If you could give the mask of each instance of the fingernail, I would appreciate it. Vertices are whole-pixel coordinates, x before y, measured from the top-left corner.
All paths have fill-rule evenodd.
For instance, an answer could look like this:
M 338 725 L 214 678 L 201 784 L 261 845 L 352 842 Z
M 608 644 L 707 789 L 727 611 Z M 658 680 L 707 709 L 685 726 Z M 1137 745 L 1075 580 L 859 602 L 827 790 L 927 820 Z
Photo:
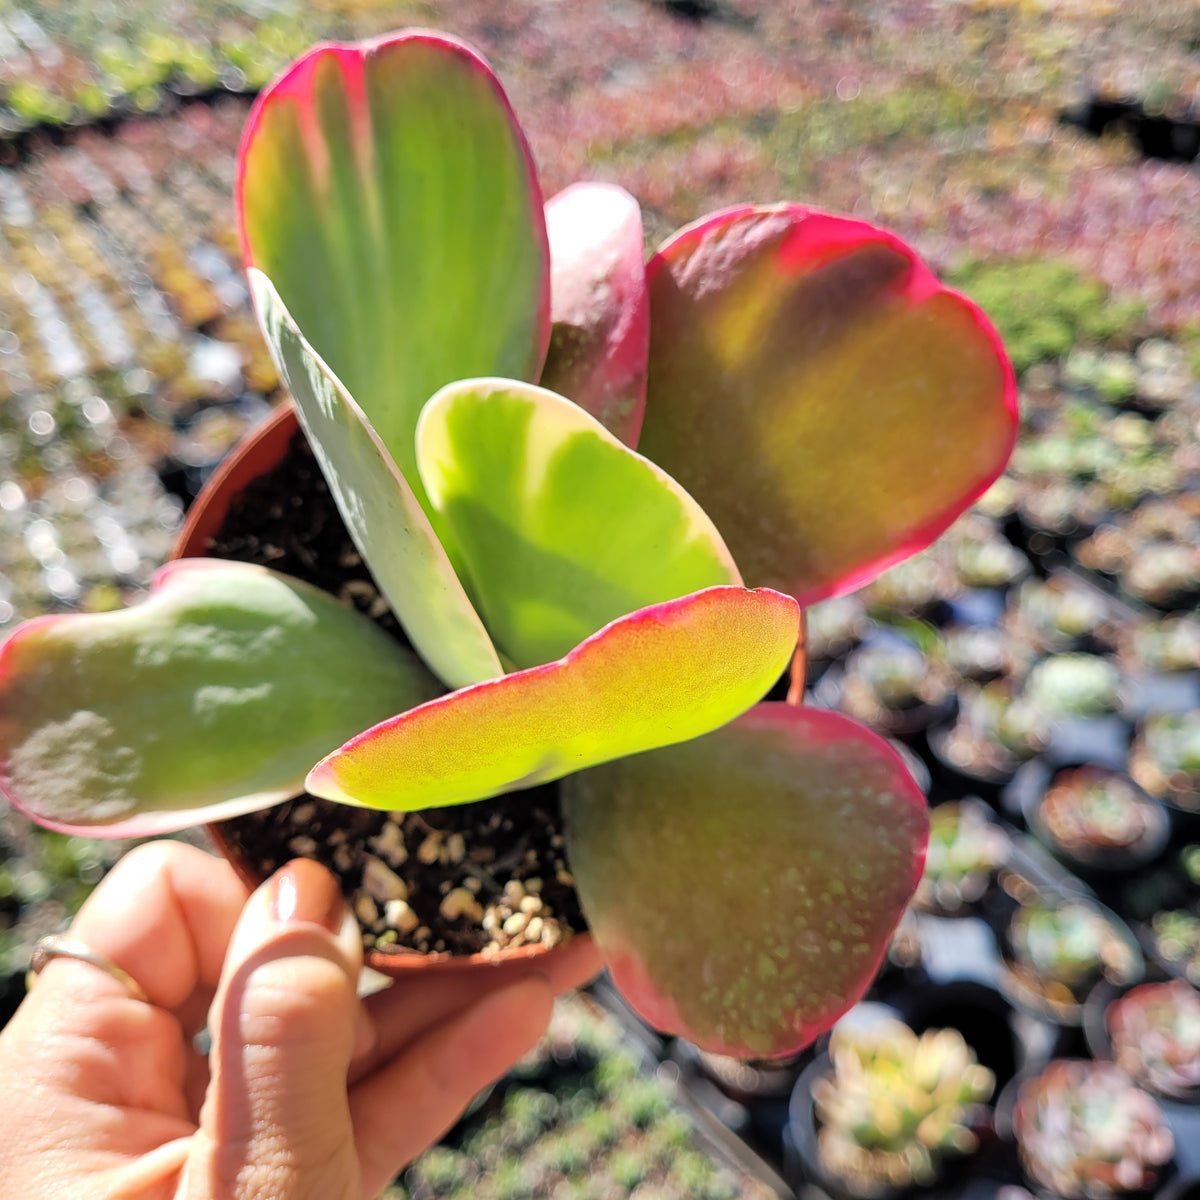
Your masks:
M 272 892 L 270 899 L 272 914 L 278 922 L 310 922 L 319 924 L 333 933 L 339 932 L 342 924 L 345 904 L 337 879 L 326 868 L 309 859 L 295 859 L 276 873 L 271 882 Z

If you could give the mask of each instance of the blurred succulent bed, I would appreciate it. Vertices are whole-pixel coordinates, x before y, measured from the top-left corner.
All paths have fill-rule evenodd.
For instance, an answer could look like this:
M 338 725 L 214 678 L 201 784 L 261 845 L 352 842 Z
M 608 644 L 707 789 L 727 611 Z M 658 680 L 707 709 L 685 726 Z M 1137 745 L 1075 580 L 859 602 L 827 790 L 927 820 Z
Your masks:
M 254 90 L 319 37 L 360 37 L 405 24 L 437 25 L 475 42 L 499 70 L 533 145 L 547 193 L 582 177 L 619 181 L 641 200 L 651 243 L 695 214 L 745 197 L 797 199 L 889 224 L 991 313 L 1022 375 L 1022 438 L 1008 474 L 935 548 L 864 590 L 809 613 L 814 695 L 904 740 L 933 766 L 931 801 L 978 794 L 1004 810 L 1000 786 L 1054 743 L 1076 738 L 1106 766 L 1176 807 L 1166 854 L 1175 874 L 1145 872 L 1103 897 L 1144 928 L 1155 959 L 1200 984 L 1200 828 L 1177 817 L 1200 808 L 1200 468 L 1200 11 L 1192 0 L 953 0 L 440 0 L 258 0 L 72 4 L 0 0 L 0 635 L 38 612 L 109 609 L 137 597 L 168 552 L 187 502 L 228 448 L 279 399 L 278 382 L 249 312 L 231 210 L 234 151 Z M 406 1196 L 734 1196 L 753 1186 L 695 1157 L 689 1123 L 667 1102 L 668 1085 L 641 1075 L 640 1091 L 613 1083 L 628 1064 L 602 1017 L 588 1007 L 565 1010 L 543 1051 L 405 1179 Z M 48 835 L 9 811 L 0 815 L 0 1007 L 18 1001 L 32 942 L 60 926 L 123 847 Z M 1131 842 L 1128 813 L 1091 787 L 1088 810 L 1110 840 Z M 1059 830 L 1082 818 L 1059 795 L 1044 817 Z M 1010 795 L 1006 822 L 1025 824 Z

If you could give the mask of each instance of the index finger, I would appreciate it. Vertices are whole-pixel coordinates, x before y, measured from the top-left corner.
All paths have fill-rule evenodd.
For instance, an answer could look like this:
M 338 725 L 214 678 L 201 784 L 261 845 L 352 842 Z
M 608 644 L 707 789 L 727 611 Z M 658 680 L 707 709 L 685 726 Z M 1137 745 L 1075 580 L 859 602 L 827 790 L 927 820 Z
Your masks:
M 153 1004 L 169 1010 L 177 1009 L 199 988 L 215 989 L 231 934 L 249 893 L 228 863 L 194 847 L 178 842 L 155 842 L 138 847 L 125 856 L 95 890 L 74 921 L 70 935 L 111 959 L 138 982 Z

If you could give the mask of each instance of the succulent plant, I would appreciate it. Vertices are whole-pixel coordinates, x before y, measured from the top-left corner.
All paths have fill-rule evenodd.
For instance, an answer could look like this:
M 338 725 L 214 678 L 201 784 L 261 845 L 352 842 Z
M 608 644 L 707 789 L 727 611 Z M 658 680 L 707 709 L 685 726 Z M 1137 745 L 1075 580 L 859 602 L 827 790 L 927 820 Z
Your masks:
M 878 633 L 853 652 L 846 661 L 839 702 L 841 710 L 870 726 L 890 734 L 912 732 L 912 725 L 921 723 L 921 713 L 927 717 L 948 699 L 952 689 L 951 679 L 935 653 L 928 653 L 901 634 Z
M 171 563 L 144 604 L 119 613 L 45 618 L 21 626 L 0 651 L 0 783 L 17 805 L 50 827 L 99 834 L 144 834 L 264 809 L 299 793 L 390 812 L 470 803 L 559 780 L 571 868 L 588 920 L 619 986 L 647 1019 L 720 1053 L 782 1054 L 810 1041 L 865 990 L 918 877 L 925 836 L 923 798 L 893 750 L 841 715 L 760 700 L 794 656 L 801 606 L 852 590 L 931 542 L 1002 470 L 1015 434 L 1015 382 L 994 330 L 974 305 L 942 285 L 901 240 L 867 223 L 792 204 L 727 208 L 677 232 L 645 265 L 638 203 L 615 186 L 578 183 L 544 205 L 525 138 L 490 67 L 459 40 L 410 30 L 357 45 L 322 45 L 301 58 L 258 98 L 241 145 L 236 200 L 255 313 L 348 530 L 410 641 L 411 650 L 307 585 L 255 566 L 204 559 Z
M 812 1091 L 818 1123 L 818 1152 L 821 1169 L 850 1185 L 855 1194 L 870 1197 L 893 1187 L 930 1184 L 937 1179 L 943 1159 L 971 1153 L 978 1143 L 971 1126 L 972 1111 L 991 1097 L 995 1082 L 992 1072 L 978 1063 L 975 1054 L 956 1029 L 929 1029 L 919 1036 L 899 1020 L 886 1020 L 861 1029 L 843 1023 L 833 1030 L 829 1051 L 834 1071 L 816 1082 Z
M 1017 910 L 1008 929 L 1012 956 L 1010 968 L 1022 983 L 1031 987 L 1053 1005 L 1069 1007 L 1078 1003 L 1089 986 L 1102 976 L 1120 984 L 1134 981 L 1141 970 L 1140 958 L 1129 936 L 1096 906 L 1084 901 L 1071 900 L 1056 902 L 1028 901 Z
M 1185 1095 L 1200 1090 L 1200 990 L 1179 979 L 1168 982 L 1143 984 L 1133 989 L 1111 1004 L 1105 1013 L 1105 1022 L 1110 1035 L 1114 1061 L 1137 1082 L 1157 1092 L 1171 1096 Z
M 1012 679 L 1002 677 L 981 686 L 960 686 L 958 718 L 939 745 L 939 752 L 953 766 L 973 776 L 984 779 L 1010 779 L 1020 763 L 1040 752 L 1046 744 L 1049 734 L 1045 715 L 1038 707 L 1019 695 Z
M 1149 792 L 1185 809 L 1200 810 L 1200 711 L 1150 715 L 1140 726 L 1131 752 L 1130 773 L 1137 782 Z
M 1200 987 L 1200 916 L 1185 909 L 1159 911 L 1151 919 L 1151 930 L 1156 954 L 1173 969 L 1183 974 L 1192 983 Z
M 1085 857 L 1089 851 L 1126 848 L 1138 845 L 1155 827 L 1161 807 L 1153 803 L 1122 773 L 1096 766 L 1085 766 L 1056 775 L 1037 807 L 1037 816 L 1053 843 L 1069 854 Z
M 1057 652 L 1067 650 L 1085 636 L 1103 636 L 1110 614 L 1110 606 L 1100 594 L 1065 575 L 1057 575 L 1045 580 L 1028 580 L 1020 585 L 1011 623 L 1014 629 L 1028 635 L 1040 649 Z
M 1051 717 L 1090 716 L 1112 711 L 1116 703 L 1121 673 L 1111 662 L 1099 656 L 1084 654 L 1058 654 L 1050 657 L 1037 664 L 1030 673 L 1025 686 L 1025 694 L 1033 705 Z
M 1141 670 L 1173 672 L 1178 671 L 1200 670 L 1200 621 L 1193 616 L 1181 616 L 1155 620 L 1141 620 L 1129 630 L 1127 653 L 1131 665 Z
M 1004 860 L 1009 847 L 1007 834 L 990 818 L 988 809 L 982 802 L 968 799 L 955 803 L 945 803 L 931 809 L 929 841 L 925 869 L 914 899 L 916 906 L 948 912 L 955 912 L 980 899 L 986 890 L 993 873 Z
M 1022 1162 L 1029 1175 L 1064 1200 L 1098 1200 L 1151 1188 L 1174 1151 L 1174 1140 L 1157 1103 L 1113 1064 L 1071 1060 L 1053 1061 L 1039 1076 L 1022 1084 L 1012 1120 Z

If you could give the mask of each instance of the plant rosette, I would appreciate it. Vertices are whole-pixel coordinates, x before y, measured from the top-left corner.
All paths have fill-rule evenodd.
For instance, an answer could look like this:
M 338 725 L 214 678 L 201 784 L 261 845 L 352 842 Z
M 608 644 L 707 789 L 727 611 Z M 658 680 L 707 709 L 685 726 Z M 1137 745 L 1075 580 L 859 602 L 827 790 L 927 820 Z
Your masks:
M 920 875 L 927 829 L 923 797 L 890 746 L 846 716 L 762 699 L 797 654 L 803 606 L 852 591 L 933 542 L 1003 471 L 1016 434 L 1016 382 L 995 330 L 974 304 L 944 286 L 899 238 L 867 223 L 794 204 L 745 205 L 711 214 L 675 234 L 645 263 L 639 205 L 619 187 L 578 183 L 544 203 L 526 140 L 494 73 L 470 46 L 432 31 L 404 31 L 367 42 L 315 47 L 258 96 L 239 150 L 236 206 L 254 310 L 312 453 L 375 591 L 366 616 L 319 587 L 257 564 L 188 557 L 166 565 L 145 602 L 124 612 L 41 618 L 20 627 L 0 650 L 0 784 L 17 806 L 51 828 L 102 835 L 144 835 L 281 808 L 308 814 L 301 792 L 358 813 L 408 814 L 481 805 L 558 808 L 570 881 L 616 983 L 642 1017 L 719 1054 L 782 1056 L 809 1042 L 865 991 Z M 390 853 L 471 861 L 473 848 L 444 837 L 398 848 L 383 817 Z M 450 889 L 454 921 L 475 920 L 480 898 Z M 346 828 L 331 827 L 312 851 L 334 858 Z M 537 917 L 525 887 L 510 916 L 514 927 Z M 394 894 L 397 940 L 412 920 Z M 302 496 L 279 506 L 304 520 Z
M 919 910 L 945 916 L 965 915 L 971 912 L 987 891 L 998 867 L 1005 861 L 1009 850 L 1009 836 L 992 818 L 990 809 L 978 799 L 942 803 L 931 810 L 929 841 L 924 871 L 912 904 Z
M 897 1019 L 885 1019 L 863 1026 L 846 1021 L 834 1028 L 828 1052 L 818 1057 L 801 1075 L 793 1092 L 788 1124 L 800 1164 L 807 1178 L 835 1197 L 876 1200 L 936 1184 L 951 1161 L 969 1157 L 978 1146 L 978 1132 L 989 1124 L 985 1106 L 994 1091 L 995 1079 L 956 1029 L 928 1029 L 919 1035 Z
M 1096 1058 L 1111 1059 L 1137 1083 L 1163 1098 L 1194 1104 L 1200 1101 L 1200 991 L 1181 978 L 1170 981 L 1143 983 L 1122 992 L 1102 983 L 1089 995 L 1085 1010 L 1084 1030 L 1091 1051 Z
M 1050 734 L 1045 714 L 1019 695 L 1019 687 L 1014 677 L 1005 676 L 980 686 L 963 685 L 959 688 L 957 719 L 930 727 L 927 734 L 930 750 L 953 786 L 984 795 L 994 795 L 1012 779 L 1021 764 L 1045 750 Z
M 932 628 L 922 627 L 923 645 L 917 645 L 902 633 L 877 628 L 845 661 L 840 670 L 827 674 L 815 688 L 815 697 L 889 737 L 913 737 L 937 721 L 949 718 L 955 706 L 952 676 L 940 659 L 938 640 Z
M 1089 901 L 1072 899 L 1059 901 L 1031 899 L 1021 904 L 1013 915 L 1002 941 L 1001 991 L 1015 1004 L 1033 1015 L 1067 1027 L 1081 1025 L 1083 1001 L 1091 987 L 1102 978 L 1117 984 L 1130 984 L 1142 979 L 1145 964 L 1136 940 L 1115 915 Z
M 1170 674 L 1200 671 L 1200 619 L 1190 615 L 1162 618 L 1141 618 L 1131 622 L 1125 627 L 1120 642 L 1121 661 L 1126 670 Z
M 1186 909 L 1165 909 L 1155 913 L 1148 924 L 1142 928 L 1143 939 L 1149 952 L 1173 975 L 1185 979 L 1194 985 L 1200 986 L 1200 914 Z
M 1002 629 L 979 624 L 955 623 L 943 628 L 942 633 L 946 663 L 959 682 L 964 680 L 983 685 L 1004 675 L 1011 670 L 1010 638 Z
M 946 540 L 945 556 L 948 561 L 956 587 L 948 589 L 942 599 L 951 599 L 956 589 L 998 591 L 1008 589 L 1030 573 L 1031 565 L 1027 557 L 1002 535 L 997 522 L 973 511 L 968 519 L 956 525 L 954 532 Z
M 1149 864 L 1163 854 L 1171 835 L 1171 822 L 1163 805 L 1147 794 L 1125 773 L 1092 763 L 1057 768 L 1042 760 L 1033 760 L 1018 771 L 1005 797 L 1015 799 L 1030 830 L 1056 857 L 1078 872 L 1128 872 Z
M 1113 602 L 1096 589 L 1077 580 L 1065 572 L 1059 572 L 1044 580 L 1027 580 L 1019 586 L 1005 624 L 1016 635 L 1026 640 L 1041 653 L 1087 652 L 1110 651 L 1117 643 L 1119 626 L 1116 620 Z
M 1163 1178 L 1175 1152 L 1174 1139 L 1157 1102 L 1114 1064 L 1065 1059 L 1051 1062 L 1038 1076 L 1022 1081 L 1011 1120 L 1022 1166 L 1035 1185 L 1064 1200 L 1106 1200 L 1110 1197 L 1151 1192 Z
M 1149 793 L 1160 798 L 1169 806 L 1191 816 L 1200 815 L 1200 710 L 1187 712 L 1151 714 L 1138 725 L 1130 754 L 1130 774 Z

